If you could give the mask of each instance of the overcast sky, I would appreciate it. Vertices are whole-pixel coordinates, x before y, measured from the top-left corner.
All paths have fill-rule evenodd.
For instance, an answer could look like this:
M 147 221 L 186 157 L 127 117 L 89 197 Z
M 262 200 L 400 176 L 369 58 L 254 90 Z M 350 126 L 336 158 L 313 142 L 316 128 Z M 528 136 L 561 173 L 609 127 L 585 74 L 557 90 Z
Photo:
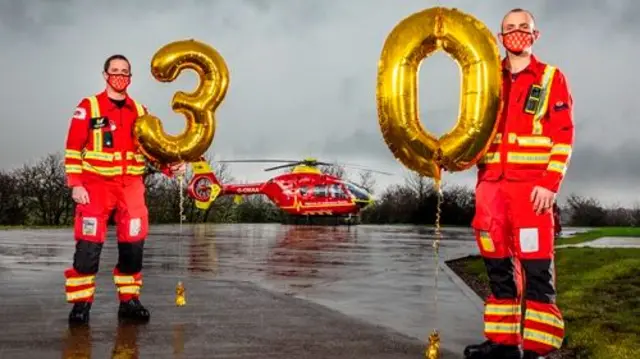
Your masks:
M 636 45 L 640 30 L 640 3 L 632 0 L 447 1 L 407 0 L 138 0 L 134 1 L 0 0 L 0 47 L 1 95 L 0 168 L 12 168 L 63 148 L 70 117 L 80 98 L 102 91 L 101 65 L 107 56 L 120 52 L 131 58 L 134 76 L 130 94 L 163 119 L 167 131 L 178 132 L 184 124 L 181 117 L 171 112 L 169 104 L 174 90 L 193 88 L 196 76 L 186 74 L 173 84 L 156 83 L 149 71 L 149 62 L 156 49 L 169 42 L 192 37 L 213 45 L 224 57 L 232 73 L 226 99 L 217 112 L 218 127 L 211 153 L 221 159 L 317 157 L 324 160 L 350 162 L 399 173 L 392 177 L 377 177 L 378 187 L 403 180 L 403 166 L 393 158 L 382 139 L 377 120 L 375 97 L 377 63 L 385 37 L 400 20 L 418 10 L 438 4 L 455 6 L 480 18 L 496 33 L 503 13 L 516 6 L 526 7 L 535 13 L 542 37 L 535 49 L 540 58 L 561 68 L 569 80 L 575 101 L 576 147 L 568 177 L 562 189 L 564 195 L 573 193 L 595 196 L 608 203 L 630 204 L 639 200 L 640 160 L 636 156 L 640 149 L 637 107 L 640 75 L 631 65 L 639 60 L 640 50 Z M 424 62 L 420 74 L 421 121 L 438 134 L 453 126 L 459 103 L 459 74 L 454 62 L 441 53 Z M 259 165 L 233 165 L 234 177 L 249 181 L 267 179 L 270 174 L 262 172 Z M 475 170 L 445 176 L 447 182 L 473 184 Z

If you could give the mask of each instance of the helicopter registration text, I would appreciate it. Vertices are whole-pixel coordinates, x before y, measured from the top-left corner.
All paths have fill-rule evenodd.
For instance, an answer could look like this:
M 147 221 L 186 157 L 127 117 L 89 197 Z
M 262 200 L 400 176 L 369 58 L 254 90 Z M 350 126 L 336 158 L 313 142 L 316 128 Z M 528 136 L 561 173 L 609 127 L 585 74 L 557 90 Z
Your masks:
M 260 192 L 260 188 L 252 187 L 247 187 L 243 188 L 238 188 L 236 191 L 236 192 L 245 194 L 254 193 L 258 193 Z

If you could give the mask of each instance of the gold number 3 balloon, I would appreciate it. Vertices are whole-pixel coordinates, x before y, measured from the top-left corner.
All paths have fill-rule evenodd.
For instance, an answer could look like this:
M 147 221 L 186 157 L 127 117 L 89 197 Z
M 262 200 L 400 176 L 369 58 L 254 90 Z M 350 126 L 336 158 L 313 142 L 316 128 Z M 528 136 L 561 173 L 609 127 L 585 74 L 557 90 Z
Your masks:
M 227 91 L 229 79 L 229 71 L 223 58 L 215 49 L 206 44 L 193 40 L 184 40 L 167 44 L 158 50 L 153 57 L 151 63 L 151 72 L 158 81 L 165 82 L 173 82 L 184 69 L 191 69 L 196 71 L 199 77 L 199 84 L 195 91 L 189 94 L 179 90 L 174 96 L 171 103 L 174 111 L 183 114 L 186 118 L 186 128 L 181 134 L 174 136 L 165 133 L 161 121 L 155 116 L 148 114 L 139 118 L 136 122 L 134 132 L 141 151 L 153 162 L 169 164 L 183 161 L 192 162 L 199 160 L 211 145 L 215 132 L 215 123 L 214 112 L 223 100 Z
M 498 117 L 501 107 L 500 99 L 502 88 L 501 65 L 497 43 L 493 35 L 484 24 L 477 19 L 454 9 L 435 7 L 413 14 L 399 23 L 386 39 L 379 63 L 377 89 L 377 103 L 380 128 L 386 143 L 397 159 L 409 168 L 425 176 L 440 180 L 442 168 L 452 172 L 467 169 L 475 164 L 486 151 L 495 134 Z M 438 138 L 424 130 L 420 124 L 417 95 L 417 80 L 418 66 L 423 59 L 440 49 L 451 55 L 459 65 L 462 75 L 460 112 L 456 125 L 450 132 Z

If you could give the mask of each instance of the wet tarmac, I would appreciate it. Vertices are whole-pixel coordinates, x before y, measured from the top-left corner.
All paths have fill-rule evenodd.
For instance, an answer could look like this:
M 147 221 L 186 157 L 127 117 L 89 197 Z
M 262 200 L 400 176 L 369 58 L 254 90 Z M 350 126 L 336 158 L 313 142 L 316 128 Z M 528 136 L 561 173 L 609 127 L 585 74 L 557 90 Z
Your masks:
M 460 358 L 464 345 L 482 340 L 482 302 L 459 281 L 443 264 L 445 260 L 478 253 L 469 229 L 445 229 L 440 252 L 440 264 L 436 265 L 432 245 L 433 229 L 428 227 L 396 226 L 314 227 L 278 225 L 225 225 L 185 225 L 181 234 L 177 226 L 153 226 L 145 251 L 143 302 L 152 312 L 151 322 L 143 326 L 119 325 L 116 319 L 117 301 L 110 275 L 117 254 L 113 232 L 103 252 L 96 300 L 92 312 L 90 329 L 70 331 L 66 323 L 69 307 L 64 301 L 62 272 L 70 263 L 74 249 L 70 229 L 25 231 L 13 230 L 0 232 L 0 315 L 3 319 L 3 334 L 0 338 L 0 358 L 382 358 L 422 358 L 427 335 L 435 327 L 441 331 L 444 358 Z M 174 289 L 178 280 L 184 281 L 187 291 L 187 307 L 177 308 L 174 304 Z

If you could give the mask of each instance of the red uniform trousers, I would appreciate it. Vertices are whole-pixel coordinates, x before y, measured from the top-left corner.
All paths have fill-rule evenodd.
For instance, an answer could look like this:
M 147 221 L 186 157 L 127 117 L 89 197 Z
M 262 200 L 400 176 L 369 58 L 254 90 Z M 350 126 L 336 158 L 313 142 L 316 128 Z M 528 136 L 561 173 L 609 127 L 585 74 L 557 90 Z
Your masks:
M 485 304 L 485 336 L 493 342 L 508 345 L 523 345 L 523 349 L 533 351 L 541 355 L 545 355 L 561 347 L 564 335 L 564 323 L 560 312 L 555 303 L 556 296 L 554 266 L 554 232 L 553 215 L 551 211 L 538 216 L 533 210 L 531 193 L 535 185 L 534 181 L 519 182 L 501 179 L 497 181 L 479 181 L 476 190 L 476 212 L 473 222 L 477 242 L 485 262 L 492 292 Z M 522 317 L 523 305 L 525 313 Z
M 145 187 L 141 176 L 121 176 L 110 178 L 88 175 L 83 185 L 89 194 L 89 203 L 76 206 L 74 231 L 76 243 L 73 266 L 65 271 L 66 282 L 65 287 L 68 302 L 93 302 L 95 291 L 95 277 L 98 270 L 101 251 L 106 237 L 107 222 L 114 209 L 115 215 L 118 246 L 118 262 L 113 271 L 113 279 L 117 289 L 119 300 L 126 301 L 139 298 L 142 282 L 142 265 L 144 240 L 148 233 L 148 212 L 145 201 Z

